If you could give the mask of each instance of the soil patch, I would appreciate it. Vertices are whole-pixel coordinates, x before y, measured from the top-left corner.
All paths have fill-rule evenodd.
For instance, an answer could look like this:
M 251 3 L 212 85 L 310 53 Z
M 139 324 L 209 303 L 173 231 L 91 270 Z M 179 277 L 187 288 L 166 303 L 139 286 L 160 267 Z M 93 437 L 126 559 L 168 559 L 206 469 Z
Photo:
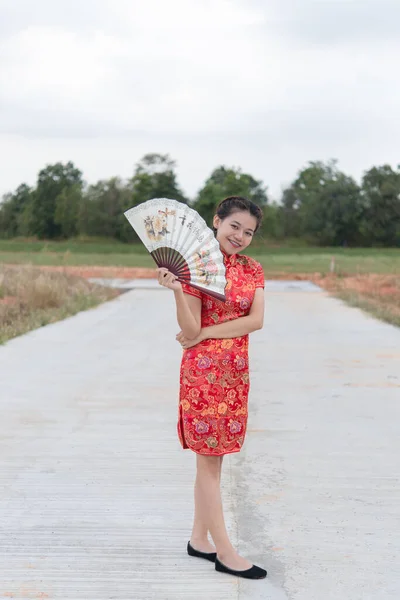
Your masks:
M 90 266 L 89 266 L 38 266 L 37 268 L 46 271 L 50 271 L 79 276 L 85 278 L 107 278 L 130 279 L 156 279 L 156 268 L 125 267 Z

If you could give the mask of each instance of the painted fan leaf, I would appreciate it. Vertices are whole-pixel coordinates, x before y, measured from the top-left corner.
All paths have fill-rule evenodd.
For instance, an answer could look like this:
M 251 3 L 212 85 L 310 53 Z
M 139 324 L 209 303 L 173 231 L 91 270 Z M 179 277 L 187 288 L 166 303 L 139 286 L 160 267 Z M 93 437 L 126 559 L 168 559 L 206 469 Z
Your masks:
M 207 225 L 204 220 L 196 211 L 185 204 L 172 199 L 155 198 L 130 209 L 124 213 L 129 222 L 156 262 L 157 266 L 166 268 L 176 275 L 177 279 L 213 297 L 225 301 L 225 288 L 226 284 L 224 260 L 218 243 L 213 232 Z

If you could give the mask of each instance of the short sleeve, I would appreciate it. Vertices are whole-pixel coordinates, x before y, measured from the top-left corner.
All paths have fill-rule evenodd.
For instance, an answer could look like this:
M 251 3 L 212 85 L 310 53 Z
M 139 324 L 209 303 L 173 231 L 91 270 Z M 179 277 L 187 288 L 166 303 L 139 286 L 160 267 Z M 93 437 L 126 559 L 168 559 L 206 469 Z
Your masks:
M 182 288 L 184 292 L 185 293 L 196 297 L 200 299 L 202 298 L 202 295 L 200 290 L 196 289 L 189 285 L 185 283 L 182 283 Z
M 263 269 L 260 263 L 257 262 L 255 266 L 255 270 L 253 275 L 255 282 L 255 288 L 264 288 L 265 286 L 265 278 L 264 274 Z

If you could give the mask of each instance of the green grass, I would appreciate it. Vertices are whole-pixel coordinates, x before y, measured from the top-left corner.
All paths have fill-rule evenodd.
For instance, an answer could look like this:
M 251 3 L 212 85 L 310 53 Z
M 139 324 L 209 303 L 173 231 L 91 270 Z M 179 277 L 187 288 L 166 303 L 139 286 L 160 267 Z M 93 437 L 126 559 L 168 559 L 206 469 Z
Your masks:
M 280 247 L 274 248 L 259 245 L 249 248 L 247 253 L 261 262 L 267 274 L 280 272 L 293 273 L 328 273 L 330 269 L 331 257 L 335 256 L 336 272 L 344 274 L 359 274 L 370 273 L 391 274 L 400 273 L 400 249 L 328 248 Z M 7 264 L 56 265 L 97 265 L 101 266 L 154 267 L 155 263 L 142 244 L 134 245 L 100 240 L 87 242 L 77 240 L 60 242 L 10 241 L 0 240 L 0 263 Z
M 7 264 L 53 265 L 76 266 L 87 265 L 144 267 L 155 268 L 155 263 L 149 254 L 127 254 L 111 253 L 107 254 L 99 253 L 83 253 L 61 252 L 0 252 L 0 263 Z
M 133 252 L 136 254 L 145 254 L 147 251 L 142 244 L 126 244 L 112 240 L 91 238 L 86 240 L 84 239 L 74 239 L 63 241 L 44 241 L 26 240 L 17 238 L 13 240 L 0 240 L 0 252 L 48 253 L 49 252 L 61 253 L 70 252 L 76 254 L 130 254 Z
M 331 260 L 331 256 L 335 256 L 335 272 L 339 274 L 365 274 L 369 273 L 384 274 L 394 274 L 400 272 L 400 251 L 395 255 L 389 256 L 378 251 L 371 255 L 353 254 L 351 252 L 343 253 L 321 253 L 316 249 L 307 253 L 282 254 L 278 253 L 273 255 L 254 255 L 262 264 L 266 273 L 271 272 L 302 273 L 312 273 L 317 272 L 322 274 L 326 274 L 330 272 Z

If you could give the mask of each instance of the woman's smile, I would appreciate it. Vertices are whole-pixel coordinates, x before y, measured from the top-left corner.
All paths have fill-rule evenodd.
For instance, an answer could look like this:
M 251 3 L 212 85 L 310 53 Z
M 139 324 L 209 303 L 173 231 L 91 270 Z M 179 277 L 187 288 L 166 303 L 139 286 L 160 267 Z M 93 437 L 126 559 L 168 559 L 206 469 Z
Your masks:
M 241 247 L 241 243 L 238 242 L 234 240 L 230 239 L 227 240 L 236 248 L 236 249 Z

